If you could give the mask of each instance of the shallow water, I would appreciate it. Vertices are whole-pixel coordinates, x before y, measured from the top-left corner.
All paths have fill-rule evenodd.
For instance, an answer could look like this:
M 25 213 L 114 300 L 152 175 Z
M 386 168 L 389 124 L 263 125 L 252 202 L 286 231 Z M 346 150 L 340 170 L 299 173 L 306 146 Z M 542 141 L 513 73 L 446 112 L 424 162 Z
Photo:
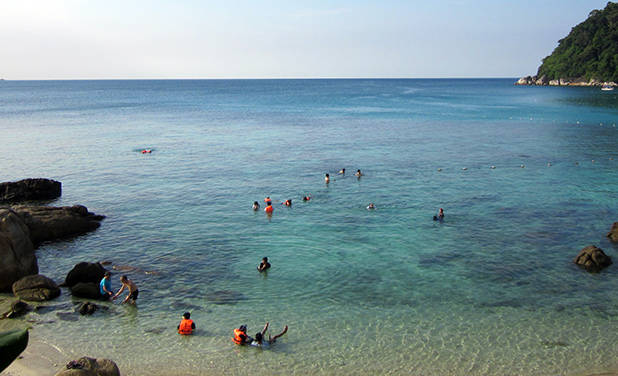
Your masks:
M 218 81 L 90 81 L 0 82 L 0 128 L 3 147 L 1 181 L 46 176 L 63 181 L 63 196 L 53 205 L 85 204 L 91 211 L 108 216 L 98 231 L 72 240 L 45 245 L 37 251 L 41 273 L 60 281 L 76 262 L 104 260 L 138 269 L 126 273 L 140 286 L 138 308 L 109 304 L 109 311 L 71 321 L 61 320 L 57 313 L 71 311 L 69 291 L 51 305 L 64 304 L 59 310 L 27 316 L 37 321 L 31 335 L 59 346 L 68 354 L 114 358 L 124 374 L 249 374 L 260 368 L 273 374 L 564 375 L 617 371 L 618 315 L 618 267 L 612 266 L 598 274 L 588 274 L 570 263 L 581 247 L 595 243 L 615 259 L 618 248 L 604 236 L 618 216 L 618 104 L 618 95 L 585 88 L 514 87 L 511 80 L 222 80 Z M 239 348 L 231 342 L 232 329 L 246 323 L 252 335 L 268 320 L 273 334 L 288 324 L 290 331 L 269 349 Z M 187 309 L 198 326 L 197 335 L 183 339 L 173 330 Z M 269 196 L 276 200 L 273 218 L 251 211 L 251 203 Z M 267 275 L 256 273 L 255 268 L 263 255 L 274 265 Z M 431 220 L 439 207 L 446 209 L 443 224 Z M 291 209 L 278 205 L 288 197 L 294 199 Z M 359 179 L 351 175 L 359 167 L 366 175 Z M 322 178 L 327 171 L 334 180 L 327 186 Z M 377 204 L 375 212 L 364 209 L 369 202 Z M 312 194 L 310 203 L 300 201 L 303 194 Z M 141 155 L 141 148 L 153 148 L 153 154 Z M 345 166 L 347 176 L 336 175 Z

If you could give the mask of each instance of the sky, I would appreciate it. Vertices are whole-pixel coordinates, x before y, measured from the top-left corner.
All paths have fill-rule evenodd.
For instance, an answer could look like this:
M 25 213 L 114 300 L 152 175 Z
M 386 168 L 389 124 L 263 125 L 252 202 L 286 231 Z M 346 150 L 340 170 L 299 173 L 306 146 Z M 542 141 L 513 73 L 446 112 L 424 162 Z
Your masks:
M 575 25 L 585 20 L 591 10 L 604 8 L 608 0 L 340 0 L 280 0 L 239 0 L 217 1 L 180 0 L 0 0 L 0 79 L 109 79 L 310 78 L 357 78 L 518 77 L 535 73 L 543 58 L 548 55 Z

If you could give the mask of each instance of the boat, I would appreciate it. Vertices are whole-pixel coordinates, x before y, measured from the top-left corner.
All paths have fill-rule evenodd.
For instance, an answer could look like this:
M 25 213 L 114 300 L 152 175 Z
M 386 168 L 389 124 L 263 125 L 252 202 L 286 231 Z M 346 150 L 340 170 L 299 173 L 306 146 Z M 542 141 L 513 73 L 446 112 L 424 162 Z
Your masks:
M 614 89 L 614 87 L 609 85 L 603 85 L 601 88 L 602 91 L 613 91 Z

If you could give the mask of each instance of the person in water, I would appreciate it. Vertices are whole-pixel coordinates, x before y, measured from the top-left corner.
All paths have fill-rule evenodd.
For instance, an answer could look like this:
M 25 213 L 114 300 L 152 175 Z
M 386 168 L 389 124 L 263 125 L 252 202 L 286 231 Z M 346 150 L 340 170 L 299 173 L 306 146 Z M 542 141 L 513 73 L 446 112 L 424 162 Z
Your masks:
M 357 173 L 356 171 L 355 176 L 359 177 L 363 176 L 363 175 L 360 169 L 357 169 Z
M 375 205 L 373 203 L 369 203 L 369 205 L 367 207 L 368 210 L 373 210 L 375 209 Z
M 259 347 L 263 346 L 264 342 L 264 335 L 267 330 L 269 326 L 269 322 L 267 322 L 261 332 L 256 333 L 255 337 L 251 343 L 251 346 L 255 346 Z M 289 328 L 286 324 L 282 332 L 274 336 L 269 336 L 268 341 L 267 339 L 266 344 L 274 344 L 278 338 L 282 336 L 286 333 L 288 329 Z
M 186 312 L 182 315 L 182 319 L 180 323 L 177 327 L 178 333 L 182 335 L 191 335 L 196 328 L 195 323 L 190 318 L 190 312 Z
M 345 173 L 345 168 L 342 168 L 339 172 L 339 174 L 344 175 Z
M 257 268 L 258 271 L 261 272 L 265 271 L 271 267 L 270 263 L 268 262 L 268 258 L 264 256 L 261 262 Z
M 269 196 L 265 198 L 264 201 L 268 206 L 269 202 L 271 205 L 272 201 L 271 199 Z
M 108 270 L 104 274 L 104 276 L 100 282 L 100 293 L 102 297 L 103 301 L 104 300 L 110 299 L 113 295 L 111 283 L 111 274 Z
M 293 206 L 292 205 L 292 199 L 288 199 L 282 204 L 289 207 Z
M 246 325 L 241 325 L 238 329 L 234 329 L 234 333 L 233 342 L 238 345 L 242 345 L 249 344 L 254 340 L 246 334 L 247 327 L 246 329 Z
M 260 206 L 258 202 L 256 201 L 255 200 L 252 207 L 254 211 L 255 211 L 259 210 Z
M 437 215 L 432 218 L 436 221 L 442 221 L 444 218 L 444 213 L 443 208 L 440 208 L 439 211 L 438 215 Z
M 267 214 L 271 215 L 272 214 L 274 209 L 272 205 L 272 202 L 268 201 L 270 202 L 267 202 L 267 205 L 265 209 L 264 210 Z
M 303 201 L 306 202 L 311 200 L 311 196 L 309 195 L 305 196 L 303 196 Z
M 118 291 L 113 297 L 114 301 L 125 289 L 128 289 L 129 293 L 122 303 L 123 304 L 128 302 L 132 304 L 135 304 L 138 297 L 139 292 L 136 284 L 132 280 L 128 279 L 126 275 L 122 275 L 120 279 L 122 286 Z
M 330 181 L 330 177 L 328 173 L 326 173 L 325 176 L 325 182 L 327 185 Z

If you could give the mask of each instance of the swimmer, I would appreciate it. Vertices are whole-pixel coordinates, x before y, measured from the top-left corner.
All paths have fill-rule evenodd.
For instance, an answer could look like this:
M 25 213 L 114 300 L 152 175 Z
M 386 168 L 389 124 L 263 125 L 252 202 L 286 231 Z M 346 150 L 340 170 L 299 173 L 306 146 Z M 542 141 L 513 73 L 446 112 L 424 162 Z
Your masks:
M 373 203 L 369 203 L 369 204 L 366 209 L 369 210 L 373 210 L 375 209 L 375 205 Z
M 269 196 L 265 198 L 264 201 L 266 204 L 272 203 L 272 201 L 270 197 Z
M 306 195 L 308 196 L 303 196 L 303 201 L 305 202 L 310 201 L 311 197 L 310 195 Z
M 267 330 L 269 326 L 269 323 L 267 322 L 264 327 L 262 331 L 258 333 L 256 333 L 255 338 L 251 343 L 251 346 L 255 346 L 260 347 L 264 345 L 264 335 Z M 282 332 L 274 336 L 269 335 L 269 339 L 265 343 L 270 345 L 275 343 L 277 339 L 278 338 L 282 336 L 286 333 L 288 329 L 289 328 L 286 324 Z
M 268 261 L 268 258 L 264 256 L 261 262 L 257 268 L 258 271 L 261 272 L 265 271 L 271 267 L 271 265 Z
M 268 201 L 267 204 L 266 208 L 264 210 L 268 215 L 272 215 L 274 208 L 272 206 L 272 202 Z
M 150 149 L 145 149 L 140 152 L 143 154 L 151 153 L 153 151 Z
M 286 199 L 288 200 L 284 200 L 286 201 L 283 203 L 282 204 L 288 207 L 291 207 L 292 205 L 292 201 L 291 199 Z
M 357 169 L 357 171 L 354 175 L 358 177 L 364 176 L 363 175 L 360 169 Z
M 234 334 L 233 341 L 238 345 L 242 345 L 251 343 L 254 340 L 246 334 L 247 327 L 246 329 L 246 325 L 241 325 L 238 329 L 234 329 Z
M 345 168 L 343 168 L 339 171 L 339 175 L 340 174 L 344 175 L 345 173 Z
M 325 176 L 325 182 L 327 185 L 330 181 L 330 177 L 328 173 L 326 173 Z
M 177 327 L 178 333 L 182 335 L 191 335 L 196 328 L 195 324 L 190 318 L 190 312 L 186 312 L 182 315 L 182 319 L 180 323 Z
M 258 202 L 256 201 L 255 200 L 252 206 L 253 210 L 255 211 L 259 210 L 260 206 Z

